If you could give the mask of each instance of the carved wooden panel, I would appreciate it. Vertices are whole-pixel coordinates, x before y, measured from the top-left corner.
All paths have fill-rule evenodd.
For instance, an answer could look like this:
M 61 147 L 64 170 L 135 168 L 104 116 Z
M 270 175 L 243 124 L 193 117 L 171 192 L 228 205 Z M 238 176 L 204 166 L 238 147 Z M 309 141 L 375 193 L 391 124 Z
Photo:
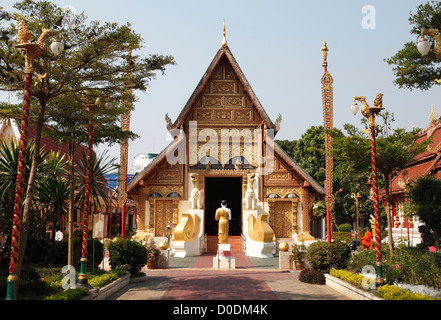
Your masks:
M 293 225 L 292 216 L 292 201 L 275 201 L 271 203 L 270 214 L 270 225 L 273 229 L 275 233 L 276 238 L 288 238 L 292 237 L 292 229 Z
M 239 123 L 242 125 L 249 123 L 253 126 L 259 125 L 262 120 L 246 90 L 236 74 L 231 64 L 228 59 L 225 57 L 220 60 L 200 94 L 195 101 L 193 106 L 194 110 L 188 114 L 188 120 L 196 120 L 206 124 L 212 122 L 217 125 L 221 124 L 227 127 L 235 126 Z
M 173 200 L 156 200 L 155 203 L 155 236 L 165 236 L 165 231 L 169 221 L 171 222 L 173 219 Z

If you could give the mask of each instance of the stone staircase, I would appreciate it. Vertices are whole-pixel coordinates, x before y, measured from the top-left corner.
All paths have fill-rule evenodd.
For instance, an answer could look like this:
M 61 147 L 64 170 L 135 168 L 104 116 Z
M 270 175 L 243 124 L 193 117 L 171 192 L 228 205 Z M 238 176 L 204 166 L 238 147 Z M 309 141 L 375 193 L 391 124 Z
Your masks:
M 231 246 L 231 253 L 240 253 L 241 251 L 241 236 L 229 236 L 229 240 L 228 242 Z M 217 252 L 218 244 L 218 236 L 207 236 L 207 253 L 215 253 Z

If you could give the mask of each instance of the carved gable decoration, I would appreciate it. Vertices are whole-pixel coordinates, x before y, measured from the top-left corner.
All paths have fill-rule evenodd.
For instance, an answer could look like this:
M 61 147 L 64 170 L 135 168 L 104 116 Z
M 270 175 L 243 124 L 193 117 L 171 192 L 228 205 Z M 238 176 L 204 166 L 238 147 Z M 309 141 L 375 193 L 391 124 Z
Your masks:
M 210 124 L 227 126 L 246 125 L 253 127 L 259 126 L 264 122 L 268 128 L 275 128 L 273 124 L 260 103 L 228 47 L 222 47 L 218 52 L 192 95 L 173 125 L 173 128 L 178 128 L 184 123 L 188 121 L 198 121 L 198 125 L 205 125 L 209 126 Z
M 240 80 L 226 56 L 224 55 L 219 61 L 204 87 L 194 103 L 191 110 L 185 120 L 197 121 L 202 125 L 212 123 L 219 123 L 226 122 L 225 125 L 232 125 L 231 120 L 236 125 L 241 123 L 253 126 L 257 126 L 262 122 L 262 118 L 256 108 L 246 89 Z
M 153 170 L 149 176 L 144 180 L 150 184 L 182 184 L 184 181 L 183 170 L 183 166 L 178 164 L 172 165 L 167 162 L 166 157 L 157 165 L 157 170 Z

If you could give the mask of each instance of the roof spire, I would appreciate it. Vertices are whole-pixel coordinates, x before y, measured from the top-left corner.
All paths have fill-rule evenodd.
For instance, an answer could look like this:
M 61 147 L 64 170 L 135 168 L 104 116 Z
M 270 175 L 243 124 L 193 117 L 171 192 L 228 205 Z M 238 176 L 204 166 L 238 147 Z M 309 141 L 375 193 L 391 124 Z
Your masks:
M 431 112 L 429 118 L 429 126 L 435 124 L 437 124 L 438 120 L 438 114 L 435 110 L 433 105 L 432 104 Z
M 328 48 L 326 42 L 324 42 L 322 47 L 321 49 L 323 57 L 323 62 L 322 66 L 325 67 L 327 67 L 328 66 L 327 61 L 327 54 Z
M 225 19 L 223 19 L 223 36 L 222 47 L 224 48 L 228 46 L 227 43 L 226 36 L 226 32 Z

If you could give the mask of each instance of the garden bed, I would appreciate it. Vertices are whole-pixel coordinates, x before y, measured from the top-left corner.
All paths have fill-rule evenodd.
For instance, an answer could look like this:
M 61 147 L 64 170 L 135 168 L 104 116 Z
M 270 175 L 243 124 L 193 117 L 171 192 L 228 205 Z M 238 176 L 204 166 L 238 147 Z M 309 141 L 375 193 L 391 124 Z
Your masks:
M 336 277 L 329 274 L 325 274 L 326 280 L 326 285 L 340 293 L 344 295 L 353 300 L 385 300 L 369 292 L 359 288 L 341 279 Z
M 130 283 L 130 273 L 126 271 L 126 274 L 110 283 L 107 285 L 101 288 L 94 288 L 90 290 L 88 295 L 82 298 L 81 300 L 104 300 L 111 295 Z

